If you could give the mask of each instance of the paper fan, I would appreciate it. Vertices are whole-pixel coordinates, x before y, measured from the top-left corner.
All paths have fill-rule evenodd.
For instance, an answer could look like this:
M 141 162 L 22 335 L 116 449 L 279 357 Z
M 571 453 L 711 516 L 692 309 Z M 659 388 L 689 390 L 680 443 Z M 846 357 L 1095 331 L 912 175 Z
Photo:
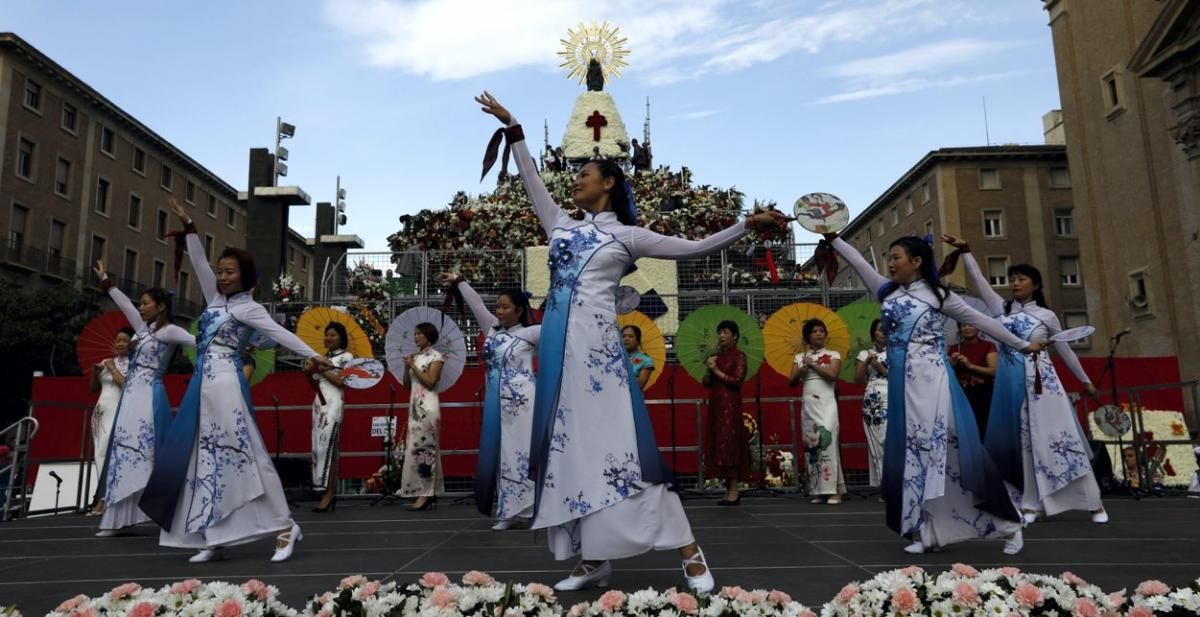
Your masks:
M 444 355 L 444 363 L 438 384 L 438 391 L 442 392 L 452 387 L 462 374 L 466 363 L 466 340 L 458 325 L 449 316 L 437 309 L 422 306 L 412 308 L 399 315 L 389 327 L 385 341 L 385 347 L 388 369 L 402 383 L 405 371 L 404 356 L 420 352 L 413 339 L 417 324 L 430 323 L 438 330 L 438 340 L 432 347 Z
M 367 334 L 352 316 L 347 313 L 330 308 L 320 307 L 313 307 L 304 311 L 297 320 L 296 333 L 299 338 L 315 350 L 322 351 L 326 349 L 324 341 L 324 334 L 329 323 L 334 322 L 342 324 L 347 332 L 348 343 L 346 351 L 357 358 L 369 358 L 374 357 L 374 352 Z
M 819 319 L 826 325 L 828 336 L 825 347 L 838 352 L 844 360 L 849 352 L 851 340 L 850 332 L 846 324 L 838 314 L 823 305 L 812 303 L 794 303 L 781 308 L 768 318 L 763 330 L 763 335 L 766 354 L 766 361 L 771 368 L 784 377 L 790 376 L 795 357 L 805 349 L 802 331 L 805 322 L 811 319 Z
M 647 384 L 646 388 L 652 387 L 664 371 L 667 357 L 665 339 L 661 331 L 653 320 L 637 310 L 618 316 L 618 323 L 622 330 L 627 326 L 637 326 L 641 331 L 641 350 L 653 360 L 654 368 Z
M 99 315 L 88 322 L 81 331 L 76 344 L 77 358 L 81 369 L 85 374 L 89 374 L 93 366 L 102 361 L 114 356 L 114 340 L 120 330 L 131 326 L 120 311 L 109 311 Z
M 847 205 L 839 198 L 829 193 L 810 193 L 799 198 L 794 205 L 794 212 L 797 222 L 806 230 L 815 233 L 821 233 L 840 232 L 849 222 L 849 213 Z
M 675 339 L 676 356 L 681 366 L 697 381 L 702 380 L 707 369 L 706 360 L 718 352 L 718 338 L 717 327 L 720 322 L 727 320 L 735 322 L 739 329 L 738 349 L 746 355 L 747 365 L 747 380 L 757 373 L 763 361 L 763 336 L 755 320 L 750 316 L 735 306 L 722 304 L 705 306 L 689 314 L 679 326 Z
M 381 381 L 386 371 L 385 365 L 381 361 L 370 358 L 355 358 L 347 363 L 340 371 L 340 375 L 343 379 L 346 387 L 351 389 L 360 390 L 370 389 Z

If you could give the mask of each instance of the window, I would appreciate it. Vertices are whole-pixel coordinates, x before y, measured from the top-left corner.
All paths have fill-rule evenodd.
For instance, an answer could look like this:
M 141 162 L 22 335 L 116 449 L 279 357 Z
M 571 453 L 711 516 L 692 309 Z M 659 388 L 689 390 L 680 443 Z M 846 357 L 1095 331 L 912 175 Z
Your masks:
M 924 234 L 927 236 L 934 236 L 934 225 L 932 219 L 928 219 L 924 224 Z
M 906 216 L 912 214 L 914 210 L 914 206 L 912 194 L 906 197 L 905 206 L 905 212 Z
M 987 257 L 987 271 L 989 284 L 994 287 L 1000 287 L 1008 285 L 1008 272 L 1009 263 L 1007 257 Z
M 195 183 L 190 180 L 185 180 L 185 201 L 190 204 L 195 204 L 196 192 L 196 187 Z
M 1052 167 L 1049 171 L 1050 188 L 1069 188 L 1071 185 L 1069 171 L 1067 167 Z
M 171 168 L 165 164 L 162 164 L 160 174 L 160 186 L 169 191 L 172 190 L 173 184 L 173 172 Z
M 878 271 L 879 268 L 875 253 L 872 246 L 868 245 L 865 250 L 864 255 L 871 264 L 873 269 Z
M 33 179 L 36 146 L 32 141 L 20 137 L 15 172 L 17 176 L 31 180 Z
M 301 267 L 302 271 L 307 271 L 309 267 L 309 259 L 308 255 L 304 254 L 305 255 L 301 255 Z
M 1069 208 L 1054 210 L 1055 230 L 1057 236 L 1062 237 L 1074 237 L 1075 233 L 1073 217 L 1073 210 Z
M 1129 285 L 1129 295 L 1128 302 L 1136 317 L 1144 317 L 1153 316 L 1152 296 L 1149 287 L 1148 275 L 1144 267 L 1129 273 L 1128 277 Z
M 101 177 L 97 179 L 97 183 L 94 204 L 94 208 L 97 213 L 108 216 L 111 184 L 109 180 Z
M 189 293 L 189 274 L 181 270 L 178 274 L 178 293 L 181 298 L 188 299 Z
M 66 227 L 65 223 L 57 220 L 52 220 L 48 245 L 48 253 L 53 258 L 61 257 L 63 253 Z
M 1110 119 L 1116 116 L 1125 109 L 1121 77 L 1122 73 L 1122 68 L 1118 65 L 1101 77 L 1102 96 L 1105 104 L 1106 113 L 1106 117 Z
M 64 129 L 73 134 L 76 133 L 77 119 L 77 109 L 71 104 L 64 102 L 62 107 L 61 126 Z
M 33 80 L 26 78 L 25 93 L 23 101 L 25 107 L 40 113 L 41 109 L 42 86 Z
M 205 234 L 205 239 L 204 246 L 206 255 L 210 261 L 215 263 L 217 257 L 214 251 L 215 243 L 215 238 L 210 234 Z
M 880 220 L 877 226 L 877 237 L 882 238 L 885 233 L 885 228 L 884 221 Z
M 226 212 L 226 224 L 229 228 L 234 229 L 236 228 L 236 212 L 232 205 L 228 205 Z
M 137 276 L 138 254 L 135 250 L 127 248 L 125 251 L 123 273 L 123 278 L 127 281 L 137 281 Z
M 1064 329 L 1069 329 L 1089 325 L 1087 313 L 1083 312 L 1075 312 L 1065 311 L 1063 314 L 1063 325 Z M 1070 342 L 1070 347 L 1090 347 L 1092 338 L 1088 337 Z
M 10 223 L 10 228 L 8 240 L 10 248 L 19 248 L 23 246 L 27 229 L 27 224 L 29 209 L 20 205 L 14 204 L 12 208 L 12 215 Z
M 141 226 L 142 210 L 142 199 L 138 195 L 130 193 L 129 202 L 128 218 L 127 222 L 128 226 L 136 230 L 140 230 Z
M 1000 190 L 1002 187 L 1000 174 L 998 169 L 990 168 L 981 168 L 979 171 L 980 182 L 979 187 L 982 190 Z
M 1003 238 L 1005 234 L 1004 213 L 1002 210 L 982 210 L 983 222 L 984 238 Z
M 133 151 L 132 160 L 132 170 L 143 176 L 145 175 L 145 166 L 146 158 L 145 151 L 140 148 L 135 146 Z
M 64 159 L 58 157 L 56 165 L 54 188 L 55 193 L 61 196 L 69 197 L 69 183 L 71 167 L 71 163 Z
M 159 209 L 157 213 L 156 230 L 156 238 L 162 243 L 166 243 L 165 237 L 168 232 L 168 214 L 165 210 Z
M 100 140 L 100 150 L 111 157 L 115 154 L 116 136 L 115 131 L 108 127 L 101 127 Z
M 892 208 L 890 212 L 890 218 L 891 226 L 895 226 L 898 224 L 899 220 L 898 212 L 898 208 Z
M 96 261 L 105 259 L 106 249 L 106 241 L 104 237 L 97 235 L 93 235 L 92 242 L 90 263 L 94 265 Z
M 922 183 L 922 204 L 930 202 L 931 198 L 931 192 L 930 187 L 928 182 Z
M 1079 261 L 1078 257 L 1060 257 L 1059 261 L 1061 276 L 1061 282 L 1064 287 L 1078 287 L 1081 283 L 1081 278 L 1079 268 Z
M 865 230 L 865 240 L 869 243 L 872 237 L 871 230 L 870 226 L 867 226 Z
M 296 263 L 296 256 L 295 247 L 289 246 L 287 251 L 288 261 L 289 264 L 294 266 Z
M 154 258 L 152 268 L 151 286 L 166 287 L 164 280 L 166 270 L 165 262 Z
M 208 195 L 207 212 L 208 216 L 215 219 L 217 216 L 218 207 L 217 200 L 215 195 L 210 194 Z

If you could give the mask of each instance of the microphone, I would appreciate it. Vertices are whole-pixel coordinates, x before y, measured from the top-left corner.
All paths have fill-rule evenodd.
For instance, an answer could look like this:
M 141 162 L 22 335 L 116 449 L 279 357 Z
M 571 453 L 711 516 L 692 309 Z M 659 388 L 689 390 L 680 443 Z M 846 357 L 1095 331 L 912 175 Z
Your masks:
M 48 475 L 54 479 L 55 479 L 57 484 L 61 484 L 64 480 L 54 471 L 50 471 Z
M 1120 332 L 1116 334 L 1113 338 L 1114 341 L 1119 340 L 1124 336 L 1129 334 L 1132 332 L 1131 328 L 1127 327 Z
M 273 394 L 272 397 L 273 402 L 275 406 L 279 406 L 279 400 L 277 396 Z

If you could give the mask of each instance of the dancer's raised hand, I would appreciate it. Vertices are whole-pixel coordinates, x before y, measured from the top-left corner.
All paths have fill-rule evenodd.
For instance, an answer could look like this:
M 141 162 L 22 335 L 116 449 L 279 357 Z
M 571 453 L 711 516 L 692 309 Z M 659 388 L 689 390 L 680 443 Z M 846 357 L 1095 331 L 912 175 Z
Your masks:
M 512 114 L 504 107 L 489 93 L 487 91 L 473 99 L 482 106 L 482 111 L 486 113 L 494 116 L 503 124 L 507 126 L 512 120 Z
M 98 279 L 102 280 L 107 278 L 107 271 L 105 267 L 104 261 L 101 259 L 96 261 L 96 265 L 94 266 L 93 271 L 97 276 Z
M 789 222 L 794 219 L 788 217 L 779 211 L 769 210 L 754 214 L 746 219 L 746 224 L 748 228 L 757 231 L 765 231 L 773 229 L 785 230 Z
M 963 240 L 955 236 L 948 234 L 942 234 L 941 239 L 944 243 L 956 248 L 960 248 L 968 244 Z
M 184 208 L 178 204 L 174 198 L 168 198 L 168 204 L 172 212 L 184 223 L 190 222 L 190 218 Z

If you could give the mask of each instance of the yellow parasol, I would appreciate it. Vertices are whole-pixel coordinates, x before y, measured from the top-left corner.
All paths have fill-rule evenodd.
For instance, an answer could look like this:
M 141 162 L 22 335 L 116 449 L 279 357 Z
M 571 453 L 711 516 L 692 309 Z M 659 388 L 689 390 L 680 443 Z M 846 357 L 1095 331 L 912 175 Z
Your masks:
M 348 336 L 347 352 L 359 358 L 373 358 L 374 354 L 368 336 L 352 316 L 345 312 L 323 307 L 314 307 L 306 310 L 300 315 L 296 328 L 297 336 L 316 351 L 325 351 L 324 332 L 330 322 L 340 322 L 345 328 Z
M 838 352 L 845 360 L 850 348 L 851 334 L 846 324 L 838 314 L 823 305 L 803 302 L 788 305 L 775 312 L 767 321 L 763 329 L 766 361 L 773 370 L 785 377 L 790 376 L 796 355 L 805 349 L 802 331 L 804 323 L 811 319 L 820 319 L 826 326 L 828 331 L 827 348 Z
M 641 351 L 650 357 L 654 363 L 654 368 L 646 387 L 653 386 L 664 370 L 667 356 L 666 351 L 665 338 L 656 323 L 646 315 L 639 311 L 635 310 L 618 316 L 619 325 L 622 330 L 627 326 L 637 326 L 641 331 Z

